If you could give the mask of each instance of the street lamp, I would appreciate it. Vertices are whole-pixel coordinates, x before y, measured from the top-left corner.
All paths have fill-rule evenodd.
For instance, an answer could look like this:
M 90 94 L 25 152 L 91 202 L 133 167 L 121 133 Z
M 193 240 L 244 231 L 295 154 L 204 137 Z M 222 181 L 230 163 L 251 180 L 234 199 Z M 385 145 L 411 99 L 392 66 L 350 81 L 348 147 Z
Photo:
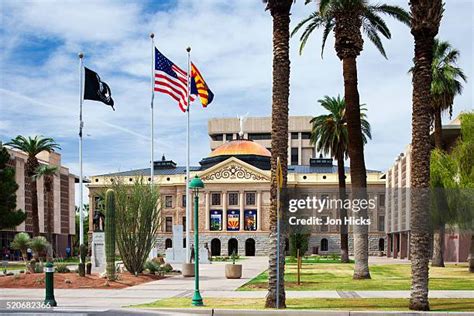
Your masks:
M 194 267 L 195 271 L 195 287 L 194 294 L 192 300 L 192 306 L 203 306 L 203 301 L 199 291 L 199 243 L 198 220 L 199 198 L 199 190 L 204 188 L 204 184 L 202 180 L 196 175 L 189 183 L 189 189 L 193 190 L 194 198 L 194 243 L 195 265 Z

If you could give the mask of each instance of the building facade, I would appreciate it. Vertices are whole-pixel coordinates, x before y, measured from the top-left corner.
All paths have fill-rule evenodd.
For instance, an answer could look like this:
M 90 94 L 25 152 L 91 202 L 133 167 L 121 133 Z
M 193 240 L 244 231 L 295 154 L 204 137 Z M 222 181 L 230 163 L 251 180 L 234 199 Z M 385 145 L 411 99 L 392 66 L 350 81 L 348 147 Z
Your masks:
M 405 259 L 410 259 L 410 225 L 411 205 L 409 196 L 410 192 L 411 170 L 410 166 L 412 157 L 411 152 L 411 145 L 408 145 L 403 153 L 399 155 L 394 163 L 386 173 L 386 228 L 388 245 L 387 254 L 388 257 Z M 469 247 L 471 239 L 471 234 L 461 233 L 457 227 L 447 226 L 446 230 L 444 260 L 448 262 L 465 262 L 469 254 Z M 460 135 L 460 122 L 458 117 L 449 124 L 443 126 L 443 139 L 444 149 L 449 152 Z M 432 132 L 432 142 L 434 145 L 434 136 Z
M 66 248 L 72 246 L 72 237 L 75 233 L 75 176 L 69 172 L 68 168 L 61 165 L 61 154 L 54 152 L 49 153 L 45 151 L 37 155 L 40 164 L 45 164 L 59 167 L 58 173 L 53 178 L 53 206 L 52 219 L 53 245 L 56 255 L 66 257 Z M 24 153 L 14 149 L 8 149 L 10 156 L 9 166 L 15 169 L 16 181 L 19 187 L 16 193 L 17 203 L 17 208 L 26 212 L 27 216 L 25 221 L 14 229 L 1 231 L 0 232 L 1 247 L 9 247 L 10 243 L 13 239 L 15 234 L 19 232 L 26 232 L 31 234 L 33 226 L 32 215 L 31 193 L 25 171 L 25 166 L 28 156 Z M 47 231 L 47 198 L 42 177 L 41 177 L 37 182 L 39 224 L 40 234 L 46 235 Z
M 200 165 L 191 168 L 190 177 L 197 175 L 205 182 L 205 188 L 200 192 L 199 219 L 200 242 L 202 247 L 207 242 L 213 256 L 230 255 L 234 251 L 241 255 L 266 255 L 268 250 L 270 198 L 270 153 L 265 146 L 254 140 L 240 139 L 227 141 L 214 148 L 209 155 L 201 160 Z M 155 162 L 155 170 L 154 183 L 159 184 L 162 203 L 162 226 L 157 238 L 156 246 L 159 253 L 164 253 L 166 248 L 172 247 L 172 225 L 183 225 L 184 231 L 188 228 L 186 223 L 193 223 L 193 218 L 187 220 L 185 216 L 185 189 L 186 173 L 185 167 L 179 166 L 163 157 L 162 161 Z M 337 198 L 338 179 L 336 166 L 332 165 L 332 159 L 312 159 L 312 164 L 288 166 L 288 187 L 297 188 L 301 187 L 317 188 L 324 196 Z M 150 168 L 91 177 L 89 186 L 91 211 L 90 218 L 94 218 L 99 193 L 118 177 L 125 182 L 133 183 L 136 177 L 143 176 L 149 180 Z M 322 226 L 311 235 L 308 253 L 340 253 L 339 226 Z M 385 210 L 382 204 L 370 213 L 371 220 L 369 245 L 371 254 L 378 254 L 385 246 L 384 218 Z M 384 201 L 385 188 L 381 173 L 377 171 L 369 171 L 367 179 L 370 188 L 379 190 Z M 329 209 L 320 216 L 337 217 L 338 209 Z M 350 170 L 346 169 L 347 181 L 350 185 Z M 350 233 L 350 247 L 352 250 L 352 237 Z M 91 219 L 90 232 L 94 225 Z
M 210 137 L 210 147 L 212 151 L 224 143 L 239 138 L 239 134 L 242 128 L 243 133 L 242 138 L 255 141 L 271 151 L 271 117 L 248 117 L 241 123 L 239 118 L 216 118 L 208 120 L 208 133 Z M 315 146 L 310 144 L 310 139 L 312 127 L 310 121 L 312 116 L 290 116 L 288 124 L 288 163 L 292 165 L 309 165 L 310 158 L 318 156 L 315 153 Z

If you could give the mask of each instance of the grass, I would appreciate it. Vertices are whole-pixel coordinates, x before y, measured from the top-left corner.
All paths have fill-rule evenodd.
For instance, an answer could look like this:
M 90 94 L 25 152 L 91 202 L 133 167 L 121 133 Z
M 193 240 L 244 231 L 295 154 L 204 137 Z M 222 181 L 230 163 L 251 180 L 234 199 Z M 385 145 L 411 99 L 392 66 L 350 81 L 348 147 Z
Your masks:
M 341 263 L 340 261 L 340 257 L 336 256 L 308 256 L 306 257 L 302 257 L 302 264 L 310 264 L 329 263 Z M 297 264 L 297 258 L 295 257 L 286 257 L 285 260 L 286 264 Z M 350 263 L 354 263 L 354 261 L 350 259 Z
M 22 262 L 17 262 L 19 263 L 10 264 L 10 262 L 6 268 L 7 271 L 22 270 L 26 270 L 26 263 Z M 3 264 L 0 268 L 0 271 L 3 271 L 4 269 Z
M 346 310 L 357 311 L 368 310 L 401 311 L 408 310 L 408 299 L 387 299 L 383 298 L 369 299 L 346 299 L 299 298 L 301 299 L 286 299 L 287 309 L 306 309 L 329 310 Z M 204 302 L 205 308 L 236 309 L 263 309 L 264 305 L 265 299 L 261 298 L 257 299 L 237 298 L 228 299 L 218 298 L 204 298 Z M 430 299 L 431 311 L 474 311 L 474 299 Z M 137 305 L 132 307 L 147 308 L 191 308 L 191 298 L 169 298 L 146 304 Z
M 407 264 L 394 264 L 370 265 L 370 271 L 372 279 L 366 280 L 352 280 L 353 264 L 322 264 L 303 264 L 301 271 L 301 285 L 297 285 L 297 264 L 288 264 L 285 268 L 285 288 L 289 290 L 344 290 L 348 291 L 367 290 L 409 290 L 411 283 L 411 266 Z M 430 290 L 474 290 L 474 274 L 468 272 L 467 264 L 449 264 L 444 268 L 434 267 L 430 267 L 430 277 L 429 286 Z M 264 272 L 259 275 L 238 289 L 240 290 L 266 290 L 268 283 L 268 273 Z

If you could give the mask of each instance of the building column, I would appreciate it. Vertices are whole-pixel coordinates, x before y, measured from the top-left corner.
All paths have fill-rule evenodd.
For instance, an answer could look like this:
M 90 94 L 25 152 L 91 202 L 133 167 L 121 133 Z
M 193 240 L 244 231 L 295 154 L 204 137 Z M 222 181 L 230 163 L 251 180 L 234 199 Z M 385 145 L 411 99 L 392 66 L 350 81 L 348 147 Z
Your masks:
M 244 206 L 245 198 L 244 200 L 245 193 L 244 191 L 240 191 L 239 194 L 239 203 L 240 209 L 239 222 L 240 220 L 239 226 L 239 230 L 242 231 L 244 230 Z
M 257 196 L 256 200 L 257 208 L 257 231 L 261 231 L 262 230 L 261 227 L 262 215 L 261 198 L 261 191 L 257 191 Z
M 393 251 L 393 258 L 398 258 L 399 246 L 398 247 L 399 243 L 399 235 L 400 234 L 396 233 L 394 235 L 394 241 L 393 239 L 394 244 Z
M 204 231 L 210 230 L 210 192 L 205 192 L 205 226 Z
M 405 259 L 407 256 L 407 238 L 406 233 L 400 233 L 400 259 Z
M 387 234 L 387 239 L 386 254 L 387 258 L 390 257 L 391 257 L 391 253 L 392 239 L 391 234 Z
M 302 133 L 300 132 L 298 132 L 298 165 L 302 165 Z
M 221 231 L 226 231 L 227 229 L 227 192 L 222 192 L 222 213 L 223 217 L 222 222 L 223 230 Z
M 288 161 L 288 165 L 291 165 L 291 132 L 288 132 L 288 158 L 287 156 Z

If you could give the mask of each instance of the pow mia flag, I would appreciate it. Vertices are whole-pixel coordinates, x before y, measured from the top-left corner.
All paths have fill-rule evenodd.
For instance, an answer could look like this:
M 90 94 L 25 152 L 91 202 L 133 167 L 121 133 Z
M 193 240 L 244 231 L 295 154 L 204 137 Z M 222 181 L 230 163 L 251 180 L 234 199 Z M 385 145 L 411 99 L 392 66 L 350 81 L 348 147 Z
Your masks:
M 97 73 L 91 70 L 84 66 L 85 72 L 84 99 L 98 101 L 102 102 L 107 105 L 111 106 L 115 112 L 114 106 L 114 102 L 111 96 L 111 92 L 110 88 L 106 83 L 102 81 Z

